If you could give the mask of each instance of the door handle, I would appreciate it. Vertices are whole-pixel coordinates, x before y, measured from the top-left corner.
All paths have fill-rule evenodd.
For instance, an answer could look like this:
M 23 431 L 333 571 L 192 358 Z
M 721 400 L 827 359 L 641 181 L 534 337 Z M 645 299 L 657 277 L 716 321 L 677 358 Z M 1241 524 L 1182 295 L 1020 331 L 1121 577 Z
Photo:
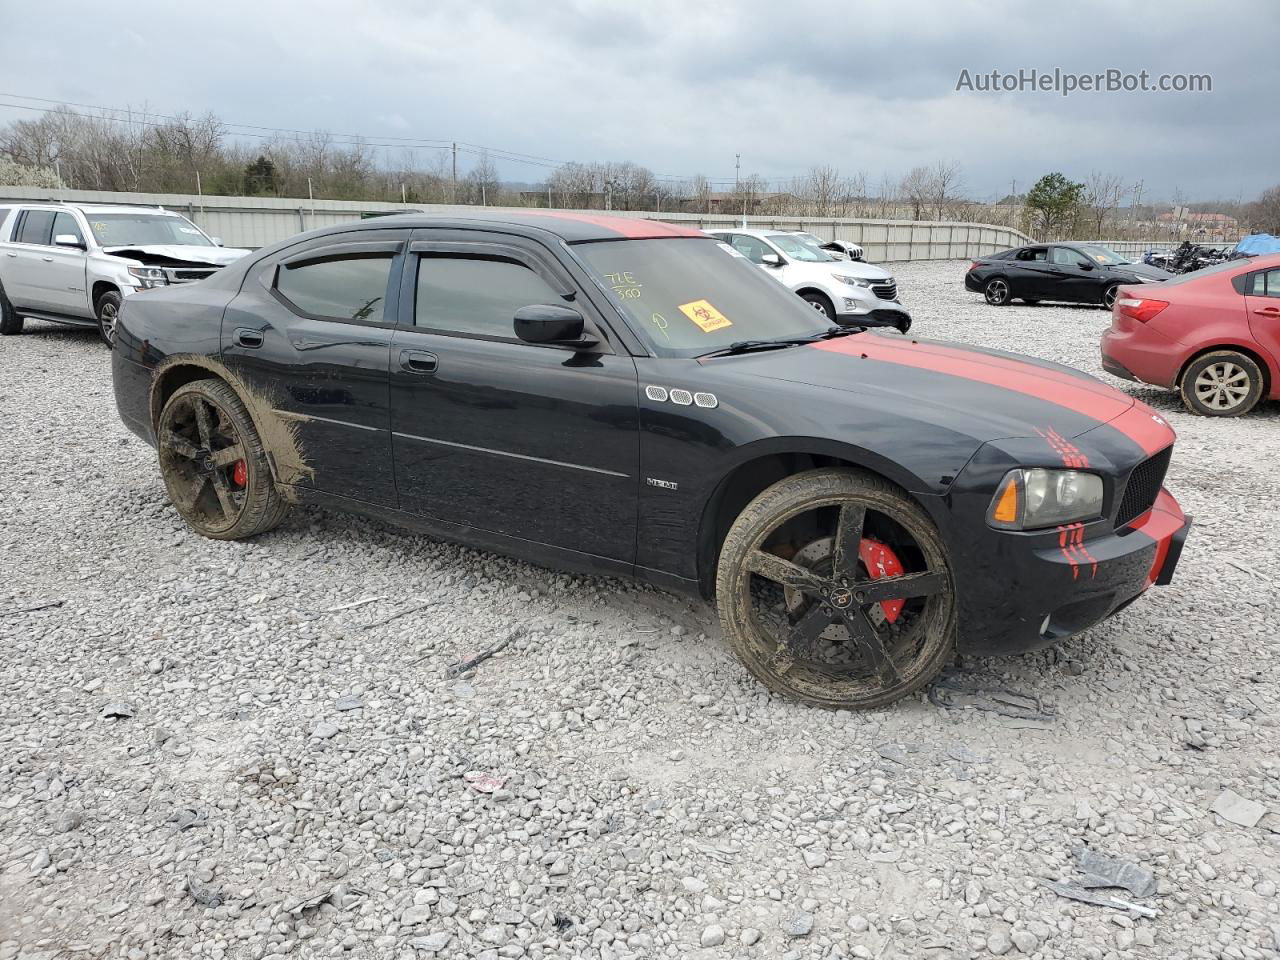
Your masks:
M 42 261 L 47 262 L 53 262 L 54 258 L 50 256 L 41 256 Z
M 438 357 L 434 354 L 423 351 L 405 349 L 400 352 L 400 366 L 405 370 L 411 373 L 429 375 L 434 374 L 438 367 Z
M 236 345 L 251 349 L 255 349 L 262 346 L 264 342 L 263 331 L 250 328 L 241 327 L 234 330 L 233 338 Z
M 1280 316 L 1280 308 L 1270 307 L 1255 309 L 1254 312 L 1261 315 L 1274 316 Z
M 7 252 L 7 256 L 11 258 L 15 258 L 19 255 L 15 252 Z

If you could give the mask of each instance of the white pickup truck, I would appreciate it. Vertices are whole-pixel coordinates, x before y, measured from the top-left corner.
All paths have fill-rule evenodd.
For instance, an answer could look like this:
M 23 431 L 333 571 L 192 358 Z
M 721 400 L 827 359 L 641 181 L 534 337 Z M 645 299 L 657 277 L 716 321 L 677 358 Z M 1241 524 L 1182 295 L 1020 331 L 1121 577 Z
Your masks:
M 124 298 L 146 289 L 201 280 L 250 251 L 223 247 L 185 217 L 157 207 L 47 203 L 0 203 L 0 335 L 20 334 L 27 318 L 97 328 L 107 346 L 113 343 L 116 318 Z

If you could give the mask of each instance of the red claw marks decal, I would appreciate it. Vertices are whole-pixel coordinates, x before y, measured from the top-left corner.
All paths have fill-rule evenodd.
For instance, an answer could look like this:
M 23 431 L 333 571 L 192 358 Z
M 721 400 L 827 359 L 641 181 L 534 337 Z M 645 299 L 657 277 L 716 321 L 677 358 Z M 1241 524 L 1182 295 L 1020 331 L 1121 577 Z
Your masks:
M 1089 461 L 1079 448 L 1063 437 L 1055 430 L 1051 428 L 1041 430 L 1037 428 L 1037 432 L 1061 458 L 1064 466 L 1071 468 L 1085 468 L 1089 467 Z
M 1090 579 L 1096 577 L 1098 563 L 1083 544 L 1084 528 L 1082 522 L 1058 526 L 1060 550 L 1071 566 L 1073 580 L 1079 579 L 1081 567 L 1088 566 Z

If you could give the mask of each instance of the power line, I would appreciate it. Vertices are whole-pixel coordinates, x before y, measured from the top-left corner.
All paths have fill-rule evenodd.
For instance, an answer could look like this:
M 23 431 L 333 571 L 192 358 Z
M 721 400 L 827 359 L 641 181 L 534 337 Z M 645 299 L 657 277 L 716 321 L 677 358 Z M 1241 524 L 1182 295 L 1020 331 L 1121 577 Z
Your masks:
M 337 141 L 337 146 L 359 146 L 372 148 L 453 151 L 479 156 L 486 153 L 493 159 L 553 170 L 570 163 L 547 157 L 446 138 L 398 137 L 390 135 L 375 137 L 359 134 L 277 127 L 220 120 L 213 117 L 229 136 L 313 144 L 320 135 Z M 4 92 L 0 92 L 0 97 L 43 104 L 99 111 L 103 116 L 92 118 L 106 122 L 139 125 L 158 128 L 174 123 L 189 123 L 193 118 L 128 107 L 114 107 Z M 0 101 L 0 107 L 46 113 L 51 112 L 49 107 Z M 654 180 L 669 183 L 689 181 L 698 175 L 651 174 Z M 724 187 L 738 182 L 737 177 L 704 178 L 709 185 Z M 765 182 L 781 186 L 788 182 L 786 177 Z

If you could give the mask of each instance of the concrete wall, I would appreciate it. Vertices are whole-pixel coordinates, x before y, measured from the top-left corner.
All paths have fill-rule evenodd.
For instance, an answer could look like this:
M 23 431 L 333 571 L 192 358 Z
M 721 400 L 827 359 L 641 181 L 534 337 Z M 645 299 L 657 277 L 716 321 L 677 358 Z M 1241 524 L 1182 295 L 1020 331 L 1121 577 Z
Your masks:
M 363 213 L 424 211 L 436 214 L 475 214 L 476 206 L 426 205 L 349 201 L 121 193 L 0 186 L 0 202 L 19 200 L 57 200 L 82 203 L 125 203 L 163 206 L 186 215 L 213 236 L 220 237 L 227 246 L 261 247 L 309 229 L 359 221 Z M 863 245 L 867 259 L 876 262 L 911 260 L 972 258 L 1032 241 L 1025 235 L 1008 227 L 971 223 L 860 219 L 830 219 L 787 217 L 752 217 L 747 221 L 750 227 L 808 231 L 826 239 L 844 239 Z M 733 215 L 629 211 L 613 211 L 611 215 L 653 219 L 705 228 L 741 225 Z

